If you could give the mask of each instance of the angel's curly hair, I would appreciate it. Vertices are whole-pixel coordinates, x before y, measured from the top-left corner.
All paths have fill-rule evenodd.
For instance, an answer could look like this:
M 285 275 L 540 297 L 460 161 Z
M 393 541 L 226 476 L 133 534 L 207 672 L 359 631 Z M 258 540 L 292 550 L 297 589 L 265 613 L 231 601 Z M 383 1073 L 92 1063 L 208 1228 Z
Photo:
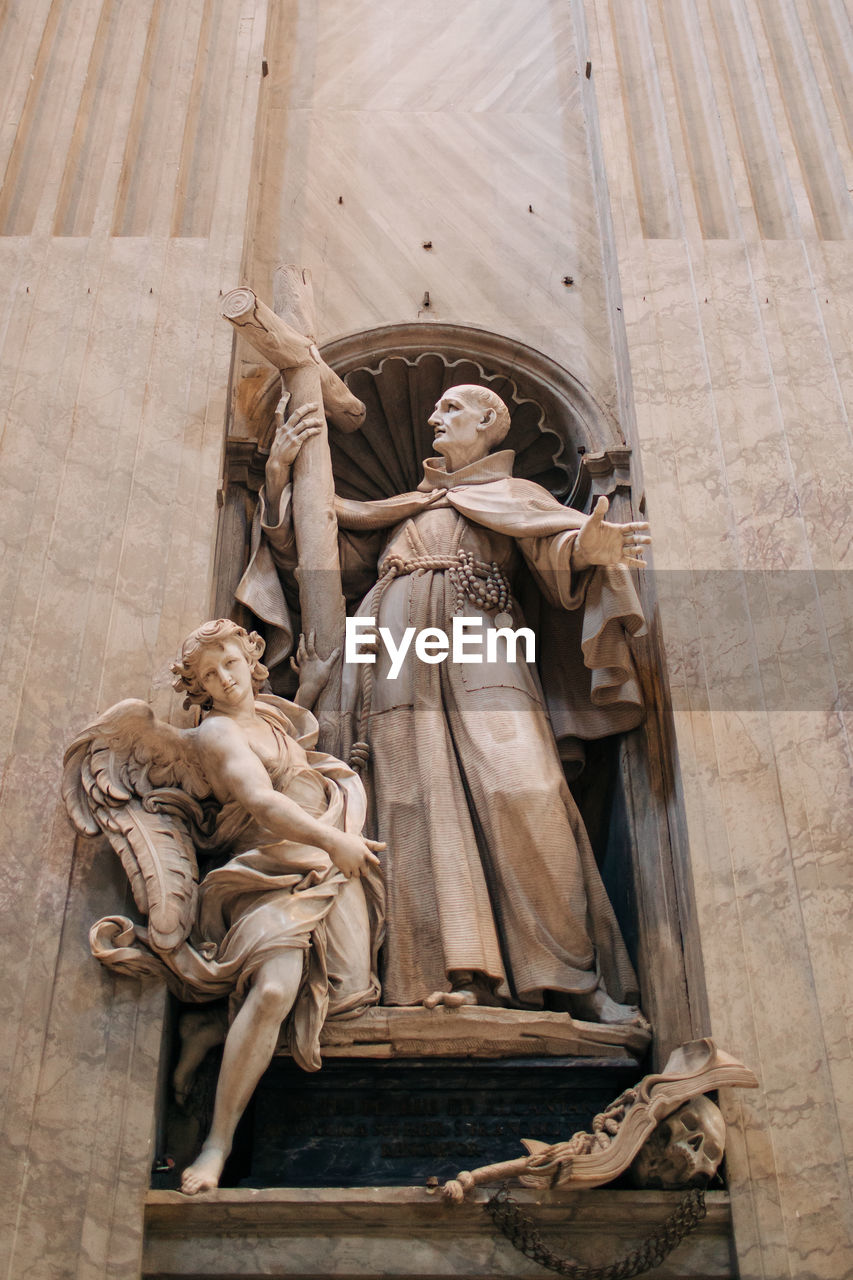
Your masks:
M 212 698 L 202 687 L 199 677 L 200 662 L 204 649 L 233 640 L 240 646 L 250 666 L 253 687 L 256 694 L 268 677 L 268 669 L 259 661 L 265 649 L 265 640 L 255 631 L 250 633 L 232 621 L 220 618 L 205 623 L 190 633 L 183 642 L 179 660 L 171 664 L 171 670 L 175 677 L 172 688 L 185 694 L 184 709 L 196 705 L 207 711 L 212 705 Z

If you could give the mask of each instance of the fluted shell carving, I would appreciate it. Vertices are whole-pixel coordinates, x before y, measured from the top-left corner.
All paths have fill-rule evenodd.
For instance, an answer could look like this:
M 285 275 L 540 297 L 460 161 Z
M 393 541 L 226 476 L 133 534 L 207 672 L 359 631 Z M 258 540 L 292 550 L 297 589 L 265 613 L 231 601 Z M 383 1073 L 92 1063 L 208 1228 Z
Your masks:
M 374 367 L 360 367 L 346 374 L 346 385 L 366 404 L 367 414 L 362 430 L 347 435 L 330 425 L 329 434 L 336 489 L 342 498 L 369 500 L 414 490 L 422 478 L 422 460 L 434 455 L 433 434 L 427 423 L 437 400 L 448 387 L 468 383 L 486 386 L 500 395 L 510 409 L 512 425 L 503 447 L 516 450 L 515 475 L 538 482 L 562 500 L 571 492 L 578 462 L 557 434 L 545 426 L 543 408 L 533 400 L 521 397 L 513 380 L 502 374 L 490 374 L 472 359 L 448 361 L 436 352 L 427 352 L 412 360 L 397 356 L 386 357 Z
M 504 374 L 491 374 L 474 360 L 449 360 L 430 350 L 412 361 L 402 356 L 388 356 L 373 366 L 362 366 L 347 373 L 345 383 L 365 404 L 368 413 L 361 430 L 346 434 L 329 424 L 329 440 L 336 489 L 341 498 L 385 498 L 417 488 L 423 476 L 422 460 L 433 456 L 433 434 L 427 423 L 437 400 L 447 388 L 470 382 L 493 389 L 506 403 L 513 422 L 503 447 L 516 450 L 514 474 L 536 482 L 563 500 L 571 493 L 578 468 L 578 453 L 545 424 L 543 406 L 520 395 L 515 383 Z M 272 411 L 280 390 L 276 375 L 258 399 L 266 421 L 258 436 L 261 450 L 269 449 L 273 432 Z

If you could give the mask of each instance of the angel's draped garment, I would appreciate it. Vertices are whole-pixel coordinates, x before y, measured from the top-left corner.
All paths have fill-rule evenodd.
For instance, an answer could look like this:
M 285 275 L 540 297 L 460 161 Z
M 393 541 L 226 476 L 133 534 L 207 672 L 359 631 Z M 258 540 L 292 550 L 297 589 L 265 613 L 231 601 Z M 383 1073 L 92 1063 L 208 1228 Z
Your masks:
M 200 884 L 197 921 L 189 939 L 173 952 L 142 956 L 139 948 L 126 946 L 134 930 L 129 920 L 123 937 L 105 931 L 99 952 L 97 937 L 92 938 L 96 956 L 107 964 L 127 972 L 157 967 L 179 998 L 193 1003 L 228 996 L 232 1017 L 247 991 L 252 977 L 262 963 L 294 947 L 305 952 L 303 978 L 294 1007 L 283 1028 L 280 1047 L 287 1047 L 302 1068 L 314 1071 L 320 1067 L 319 1034 L 326 1017 L 355 1012 L 377 1002 L 380 993 L 375 964 L 382 924 L 382 887 L 376 875 L 347 880 L 338 869 L 307 873 L 286 871 L 288 853 L 304 853 L 306 846 L 294 842 L 276 841 L 234 800 L 221 808 L 212 837 L 195 836 L 198 847 L 209 855 L 231 854 L 222 865 L 208 872 Z M 274 758 L 263 760 L 273 786 L 317 820 L 359 834 L 365 819 L 365 792 L 357 775 L 337 758 L 310 749 L 317 740 L 318 725 L 311 713 L 283 699 L 263 694 L 256 701 L 256 711 L 273 728 L 277 749 Z M 295 741 L 306 749 L 306 757 L 292 749 Z
M 582 517 L 534 483 L 512 477 L 513 451 L 505 450 L 448 475 L 442 458 L 426 460 L 421 490 L 448 489 L 436 505 L 400 519 L 400 512 L 413 495 L 375 502 L 337 502 L 342 573 L 348 598 L 366 593 L 357 612 L 374 617 L 399 643 L 405 627 L 442 629 L 449 637 L 461 598 L 448 568 L 462 551 L 499 568 L 518 590 L 526 566 L 549 604 L 577 613 L 575 639 L 551 644 L 550 713 L 536 669 L 499 648 L 496 662 L 426 664 L 410 652 L 396 681 L 387 678 L 391 659 L 380 644 L 367 722 L 376 805 L 376 834 L 389 845 L 383 863 L 387 894 L 386 939 L 382 965 L 383 1003 L 403 1006 L 450 987 L 454 971 L 483 973 L 500 1000 L 541 1007 L 546 992 L 573 993 L 591 991 L 601 975 L 614 999 L 637 1000 L 636 979 L 584 827 L 567 784 L 555 737 L 597 738 L 636 726 L 641 717 L 640 696 L 625 633 L 640 631 L 643 613 L 624 567 L 572 574 L 570 552 Z M 277 521 L 270 522 L 262 492 L 250 563 L 237 596 L 286 637 L 289 623 L 278 576 L 295 568 L 290 489 L 285 488 Z M 344 706 L 358 723 L 366 666 L 344 663 Z M 495 626 L 493 614 L 464 599 L 461 612 L 480 619 L 484 633 Z M 373 590 L 394 556 L 403 567 L 396 576 Z M 516 603 L 513 626 L 525 622 Z

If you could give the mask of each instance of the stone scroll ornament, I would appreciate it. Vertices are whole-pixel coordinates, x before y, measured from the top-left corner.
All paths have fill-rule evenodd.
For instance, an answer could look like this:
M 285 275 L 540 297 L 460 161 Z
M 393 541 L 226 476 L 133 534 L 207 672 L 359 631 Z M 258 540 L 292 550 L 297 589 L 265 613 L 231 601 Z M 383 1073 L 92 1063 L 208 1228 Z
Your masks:
M 645 1076 L 637 1085 L 627 1090 L 594 1119 L 592 1132 L 577 1131 L 567 1142 L 553 1144 L 523 1139 L 528 1156 L 459 1173 L 442 1187 L 443 1195 L 452 1202 L 461 1202 L 475 1187 L 517 1179 L 523 1186 L 544 1190 L 590 1189 L 612 1181 L 630 1168 L 638 1186 L 666 1188 L 705 1186 L 718 1167 L 724 1153 L 725 1127 L 720 1111 L 704 1094 L 722 1087 L 758 1088 L 756 1076 L 742 1063 L 716 1047 L 712 1039 L 706 1038 L 686 1043 L 672 1052 L 662 1073 Z

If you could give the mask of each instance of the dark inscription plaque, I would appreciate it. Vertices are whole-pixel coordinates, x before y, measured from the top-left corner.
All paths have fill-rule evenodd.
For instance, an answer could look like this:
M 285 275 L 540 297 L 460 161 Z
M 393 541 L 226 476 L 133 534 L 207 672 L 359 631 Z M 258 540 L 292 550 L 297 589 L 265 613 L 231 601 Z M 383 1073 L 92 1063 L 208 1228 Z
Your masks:
M 642 1072 L 632 1060 L 592 1060 L 516 1059 L 484 1063 L 441 1060 L 380 1062 L 327 1060 L 319 1074 L 305 1074 L 288 1059 L 275 1059 L 256 1090 L 251 1129 L 251 1173 L 240 1180 L 242 1186 L 332 1186 L 401 1185 L 423 1182 L 430 1174 L 446 1180 L 460 1170 L 523 1156 L 522 1137 L 550 1142 L 565 1141 L 578 1129 L 588 1129 L 595 1114 L 641 1077 Z

